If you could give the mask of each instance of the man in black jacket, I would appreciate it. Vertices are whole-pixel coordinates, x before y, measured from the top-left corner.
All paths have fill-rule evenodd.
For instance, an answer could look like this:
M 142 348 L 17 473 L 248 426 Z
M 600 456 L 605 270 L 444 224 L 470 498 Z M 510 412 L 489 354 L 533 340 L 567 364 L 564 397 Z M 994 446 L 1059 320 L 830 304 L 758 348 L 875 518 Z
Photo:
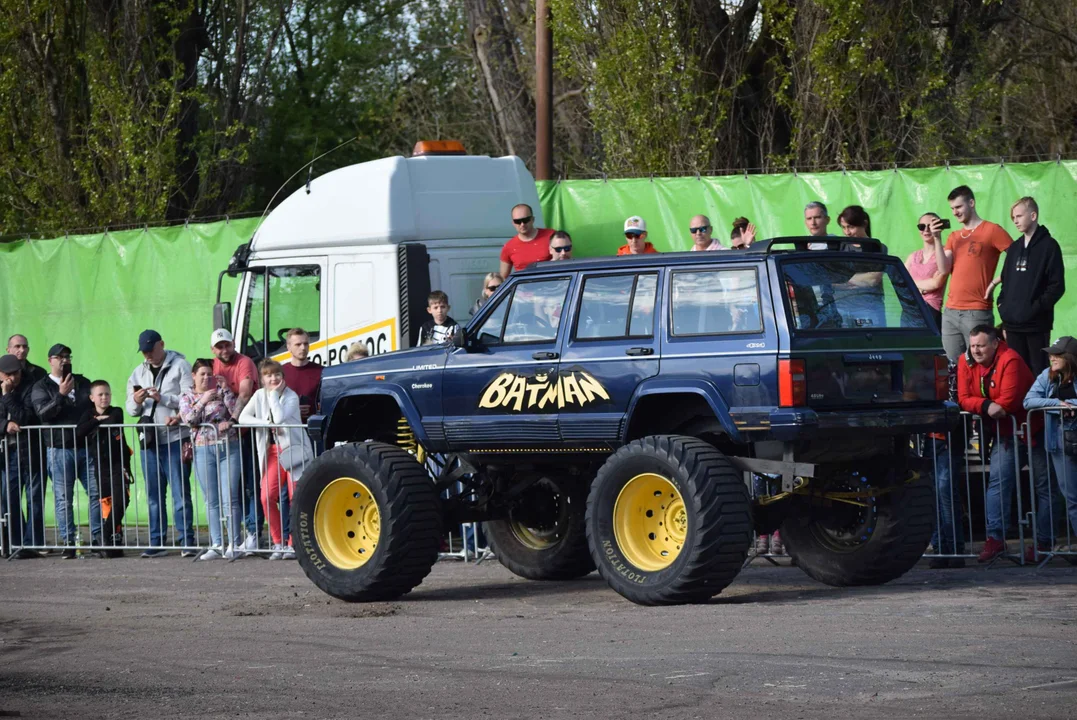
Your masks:
M 1061 298 L 1065 290 L 1063 258 L 1059 244 L 1051 236 L 1047 228 L 1038 223 L 1038 205 L 1032 197 L 1024 197 L 1017 201 L 1011 209 L 1011 217 L 1021 235 L 1015 239 L 1007 252 L 1000 278 L 988 288 L 988 298 L 995 284 L 1001 281 L 1002 287 L 998 299 L 998 311 L 1005 325 L 1008 345 L 1018 352 L 1037 377 L 1047 366 L 1047 356 L 1043 349 L 1050 345 L 1054 314 L 1054 306 Z
M 90 523 L 93 540 L 100 544 L 101 532 L 101 513 L 98 488 L 91 457 L 84 444 L 76 443 L 75 428 L 84 413 L 92 404 L 90 398 L 90 381 L 82 375 L 73 374 L 71 363 L 72 350 L 64 344 L 55 344 L 49 351 L 50 374 L 35 384 L 31 395 L 34 408 L 42 425 L 63 426 L 62 429 L 43 430 L 42 435 L 47 454 L 55 501 L 55 513 L 63 544 L 67 546 L 62 556 L 65 560 L 75 558 L 76 528 L 73 515 L 74 483 L 77 476 L 90 497 Z
M 19 334 L 15 334 L 9 337 L 7 347 L 7 353 L 15 356 L 20 362 L 23 373 L 23 380 L 29 387 L 47 375 L 45 369 L 30 362 L 28 358 L 30 348 L 26 336 Z
M 37 425 L 37 417 L 33 410 L 30 398 L 32 384 L 23 378 L 23 367 L 15 354 L 0 355 L 0 479 L 4 491 L 0 494 L 0 515 L 7 514 L 9 519 L 7 543 L 10 548 L 21 548 L 12 554 L 17 559 L 38 557 L 26 547 L 44 545 L 43 503 L 44 499 L 41 474 L 37 464 L 30 460 L 39 443 L 31 443 L 31 431 L 22 428 Z M 24 517 L 22 495 L 25 490 L 28 512 Z

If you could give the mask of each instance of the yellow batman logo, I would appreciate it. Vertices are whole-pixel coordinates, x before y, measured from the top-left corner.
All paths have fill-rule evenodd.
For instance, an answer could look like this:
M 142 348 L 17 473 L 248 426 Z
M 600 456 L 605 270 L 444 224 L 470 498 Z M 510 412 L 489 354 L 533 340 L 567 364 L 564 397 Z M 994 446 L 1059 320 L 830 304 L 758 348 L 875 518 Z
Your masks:
M 501 373 L 486 387 L 479 402 L 479 407 L 490 409 L 503 408 L 513 412 L 520 412 L 524 409 L 554 410 L 572 406 L 583 407 L 599 399 L 609 401 L 610 397 L 604 387 L 590 374 L 581 370 L 562 373 L 555 381 L 550 381 L 548 373 L 536 373 L 534 377 L 520 375 L 510 372 Z

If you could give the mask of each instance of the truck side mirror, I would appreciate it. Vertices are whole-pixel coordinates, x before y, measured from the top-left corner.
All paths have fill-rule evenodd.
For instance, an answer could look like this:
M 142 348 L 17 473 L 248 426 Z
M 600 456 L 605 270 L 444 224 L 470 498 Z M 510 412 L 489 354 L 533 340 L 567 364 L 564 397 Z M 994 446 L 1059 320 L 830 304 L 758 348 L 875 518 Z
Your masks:
M 458 328 L 457 332 L 453 336 L 453 343 L 456 348 L 467 349 L 467 340 L 466 333 L 463 328 Z
M 213 319 L 214 329 L 222 329 L 231 330 L 231 304 L 228 302 L 221 302 L 215 304 L 213 308 Z

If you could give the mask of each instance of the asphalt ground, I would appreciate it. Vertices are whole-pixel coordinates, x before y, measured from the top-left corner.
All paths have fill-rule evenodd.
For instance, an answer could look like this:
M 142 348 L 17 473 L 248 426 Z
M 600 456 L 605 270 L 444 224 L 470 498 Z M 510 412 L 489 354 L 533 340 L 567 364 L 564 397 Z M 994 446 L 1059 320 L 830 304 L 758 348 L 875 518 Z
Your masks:
M 308 582 L 295 562 L 246 559 L 235 562 L 193 563 L 175 556 L 159 559 L 0 561 L 0 717 L 47 718 L 539 718 L 972 718 L 1077 718 L 1077 569 L 1057 560 L 1040 570 L 1007 565 L 932 572 L 924 564 L 889 586 L 841 590 L 816 583 L 794 568 L 754 564 L 710 604 L 664 608 L 635 607 L 608 589 L 596 573 L 576 582 L 539 583 L 517 579 L 492 560 L 481 565 L 440 562 L 422 586 L 401 601 L 361 605 L 331 600 Z

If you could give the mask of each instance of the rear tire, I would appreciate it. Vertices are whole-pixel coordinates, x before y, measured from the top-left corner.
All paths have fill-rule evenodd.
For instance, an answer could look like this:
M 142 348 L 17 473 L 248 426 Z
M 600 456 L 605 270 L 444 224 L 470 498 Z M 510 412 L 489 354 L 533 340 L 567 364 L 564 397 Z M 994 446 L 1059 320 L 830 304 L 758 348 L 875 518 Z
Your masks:
M 569 580 L 585 576 L 595 569 L 588 546 L 585 524 L 588 487 L 583 479 L 563 477 L 543 477 L 523 494 L 517 506 L 510 510 L 509 518 L 485 522 L 484 526 L 490 546 L 503 566 L 518 576 L 533 580 Z
M 798 499 L 801 507 L 791 510 L 781 527 L 781 535 L 788 553 L 811 578 L 832 586 L 858 586 L 883 584 L 901 576 L 917 564 L 927 547 L 934 527 L 935 499 L 932 480 L 926 473 L 918 480 L 886 494 L 864 499 L 868 507 L 860 508 L 837 502 L 828 507 Z
M 642 605 L 664 605 L 703 601 L 717 594 L 733 580 L 743 565 L 751 541 L 752 523 L 748 493 L 741 475 L 716 448 L 695 438 L 680 436 L 650 436 L 632 442 L 618 450 L 602 466 L 592 486 L 587 506 L 587 531 L 593 560 L 612 589 L 631 601 Z
M 436 561 L 440 542 L 441 518 L 439 503 L 432 481 L 414 456 L 397 446 L 374 442 L 338 446 L 325 452 L 307 468 L 292 497 L 291 520 L 298 562 L 309 578 L 328 595 L 347 601 L 390 600 L 402 596 L 421 583 Z

